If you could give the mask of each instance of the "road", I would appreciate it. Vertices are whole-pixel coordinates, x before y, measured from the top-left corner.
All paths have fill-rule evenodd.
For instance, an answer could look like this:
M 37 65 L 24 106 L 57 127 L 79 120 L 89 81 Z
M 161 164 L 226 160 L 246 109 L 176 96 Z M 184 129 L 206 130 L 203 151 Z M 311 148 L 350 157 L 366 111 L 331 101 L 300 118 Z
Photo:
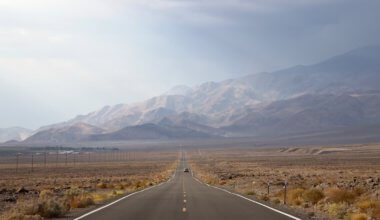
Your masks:
M 186 173 L 182 171 L 186 166 L 186 162 L 183 158 L 173 178 L 167 182 L 160 185 L 126 197 L 112 204 L 89 213 L 76 219 L 91 220 L 155 220 L 159 219 L 166 220 L 225 220 L 246 220 L 250 219 L 265 220 L 288 220 L 297 218 L 261 205 L 238 196 L 204 184 L 192 177 L 191 173 Z

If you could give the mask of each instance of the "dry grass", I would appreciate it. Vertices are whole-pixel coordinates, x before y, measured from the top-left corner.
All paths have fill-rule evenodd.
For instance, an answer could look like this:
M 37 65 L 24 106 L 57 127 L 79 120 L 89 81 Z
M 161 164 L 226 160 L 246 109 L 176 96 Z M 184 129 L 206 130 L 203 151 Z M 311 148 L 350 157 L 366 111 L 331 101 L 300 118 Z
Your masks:
M 301 188 L 297 188 L 289 190 L 288 195 L 289 196 L 288 201 L 290 204 L 298 206 L 302 204 L 303 203 L 302 196 L 305 190 Z
M 307 190 L 303 193 L 303 197 L 306 202 L 309 202 L 313 204 L 314 205 L 318 203 L 318 202 L 324 198 L 324 193 L 320 190 L 313 188 Z
M 368 218 L 367 214 L 363 213 L 355 213 L 357 214 L 353 214 L 349 215 L 348 220 L 367 220 Z
M 0 201 L 4 201 L 4 198 L 13 198 L 8 202 L 0 202 L 0 219 L 34 219 L 62 217 L 72 210 L 91 206 L 95 204 L 103 203 L 110 199 L 163 182 L 170 178 L 177 164 L 178 152 L 167 152 L 154 154 L 150 160 L 144 159 L 125 162 L 82 164 L 76 164 L 76 166 L 58 167 L 51 167 L 44 169 L 35 169 L 33 173 L 21 170 L 17 173 L 13 173 L 9 172 L 8 165 L 0 165 L 0 176 L 5 177 L 0 180 Z
M 283 148 L 275 148 L 239 149 L 235 148 L 211 149 L 199 149 L 188 152 L 191 162 L 192 169 L 197 177 L 203 181 L 209 183 L 250 196 L 276 204 L 284 204 L 284 182 L 288 181 L 287 206 L 305 214 L 317 219 L 337 219 L 342 218 L 347 219 L 364 214 L 370 219 L 380 219 L 380 205 L 376 205 L 380 194 L 380 179 L 379 175 L 380 165 L 380 144 L 372 145 L 351 145 L 327 147 Z M 270 193 L 267 192 L 267 183 L 270 183 Z M 254 195 L 247 195 L 250 191 L 255 191 Z
M 355 193 L 354 193 L 351 191 L 345 189 L 335 188 L 331 188 L 326 190 L 326 197 L 329 202 L 338 203 L 352 203 L 355 201 L 356 197 Z

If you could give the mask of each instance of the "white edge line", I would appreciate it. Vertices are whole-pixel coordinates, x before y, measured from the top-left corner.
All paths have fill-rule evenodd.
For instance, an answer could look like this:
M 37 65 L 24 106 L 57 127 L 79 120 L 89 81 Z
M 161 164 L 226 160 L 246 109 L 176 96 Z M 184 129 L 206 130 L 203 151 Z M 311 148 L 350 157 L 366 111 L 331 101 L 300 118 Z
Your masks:
M 74 220 L 78 220 L 88 216 L 92 214 L 110 206 L 133 195 L 143 192 L 147 190 L 152 189 L 159 186 L 171 181 L 175 176 L 175 171 L 173 175 L 168 181 L 164 182 L 160 183 L 160 184 L 143 189 L 142 190 L 131 193 L 106 205 L 105 205 L 87 213 L 76 218 L 74 218 Z
M 225 189 L 224 189 L 214 186 L 208 185 L 210 184 L 202 183 L 204 184 L 208 186 L 208 187 L 212 187 L 214 188 L 225 192 L 239 197 L 249 201 L 256 204 L 260 205 L 273 211 L 279 213 L 295 220 L 303 220 L 299 218 L 289 214 L 276 209 L 269 206 L 256 201 L 245 197 L 239 194 L 231 192 Z M 201 183 L 201 181 L 194 177 L 195 180 Z

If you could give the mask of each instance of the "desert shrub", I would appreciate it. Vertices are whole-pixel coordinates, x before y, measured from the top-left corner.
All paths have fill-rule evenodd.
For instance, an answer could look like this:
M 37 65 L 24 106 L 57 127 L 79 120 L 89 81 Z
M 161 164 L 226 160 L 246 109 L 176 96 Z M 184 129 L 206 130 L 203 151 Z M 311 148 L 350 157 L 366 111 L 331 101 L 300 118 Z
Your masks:
M 142 181 L 138 181 L 136 182 L 135 183 L 135 188 L 138 189 L 144 186 L 144 185 Z
M 259 198 L 264 201 L 269 201 L 269 197 L 266 195 L 261 195 Z
M 102 189 L 106 189 L 107 188 L 107 184 L 103 182 L 101 182 L 97 184 L 96 187 Z
M 48 190 L 42 190 L 39 194 L 39 198 L 45 200 L 50 199 L 54 197 L 54 193 L 52 191 Z
M 302 196 L 305 201 L 310 202 L 315 205 L 316 204 L 322 199 L 324 198 L 324 195 L 322 191 L 314 188 L 313 189 L 309 189 L 305 191 L 304 192 Z
M 369 199 L 364 199 L 366 200 L 362 200 L 357 203 L 357 206 L 361 211 L 366 212 L 367 212 L 367 210 L 374 207 L 374 203 L 373 201 Z
M 223 185 L 227 184 L 227 182 L 223 180 L 219 181 L 220 186 L 221 185 Z
M 118 190 L 124 190 L 125 189 L 124 185 L 120 184 L 119 184 L 114 187 L 114 188 Z
M 341 202 L 351 203 L 355 201 L 356 195 L 352 192 L 347 190 L 336 188 L 331 188 L 326 191 L 326 196 L 328 199 L 328 201 L 336 203 L 343 203 Z
M 92 194 L 92 195 L 95 202 L 99 202 L 109 199 L 111 196 L 107 193 L 96 193 Z
M 297 205 L 301 205 L 302 201 L 301 202 L 302 195 L 305 190 L 301 188 L 297 188 L 293 189 L 290 189 L 288 195 L 288 201 L 290 204 Z
M 365 194 L 365 189 L 361 187 L 356 187 L 353 189 L 353 193 L 357 196 L 361 196 L 364 192 Z
M 280 204 L 281 203 L 280 199 L 276 198 L 271 201 L 275 204 Z
M 37 201 L 22 201 L 17 203 L 13 211 L 13 213 L 20 214 L 17 216 L 34 216 L 33 218 L 37 218 L 36 216 L 47 217 L 45 218 L 60 217 L 67 213 L 67 209 L 65 206 L 64 202 L 63 202 L 59 200 L 50 198 L 51 199 L 41 199 Z M 16 219 L 19 217 L 15 216 L 12 218 Z
M 375 200 L 374 205 L 372 212 L 372 218 L 376 219 L 380 219 L 380 201 L 376 201 Z
M 19 213 L 10 213 L 3 216 L 0 216 L 0 219 L 15 220 L 43 220 L 43 218 L 39 215 L 26 215 Z
M 60 217 L 66 214 L 68 210 L 67 209 L 63 201 L 61 201 L 54 199 L 50 199 L 42 201 L 39 204 L 38 214 L 42 216 L 43 217 L 47 218 Z
M 36 200 L 30 201 L 26 201 L 21 200 L 17 201 L 16 205 L 14 208 L 13 213 L 18 213 L 24 215 L 37 215 L 39 210 L 39 206 L 37 201 Z
M 125 194 L 124 193 L 124 191 L 120 190 L 113 190 L 112 193 L 113 196 L 117 196 Z
M 348 218 L 348 220 L 367 220 L 367 218 L 368 218 L 366 214 L 362 213 L 356 213 L 354 214 L 350 214 Z
M 65 198 L 65 200 L 68 205 L 70 209 L 77 208 L 84 208 L 89 206 L 95 204 L 93 197 L 88 193 L 82 190 L 75 188 L 66 191 L 64 196 Z
M 333 204 L 329 204 L 327 210 L 329 215 L 336 218 L 343 218 L 345 215 L 347 211 L 348 207 L 347 203 L 331 203 Z
M 256 192 L 252 191 L 246 191 L 245 194 L 248 195 L 256 195 Z

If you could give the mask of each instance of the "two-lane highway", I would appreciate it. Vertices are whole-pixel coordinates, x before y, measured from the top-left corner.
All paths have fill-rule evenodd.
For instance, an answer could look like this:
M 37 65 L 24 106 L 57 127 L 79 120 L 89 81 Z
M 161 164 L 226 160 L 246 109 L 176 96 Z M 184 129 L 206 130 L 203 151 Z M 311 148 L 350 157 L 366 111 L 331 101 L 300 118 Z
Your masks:
M 192 177 L 191 173 L 183 172 L 187 161 L 183 159 L 174 176 L 170 181 L 160 185 L 126 197 L 110 205 L 103 207 L 76 219 L 99 220 L 151 220 L 155 219 L 172 220 L 188 219 L 195 220 L 212 220 L 235 219 L 244 220 L 248 219 L 267 220 L 280 220 L 299 219 L 295 217 L 270 208 L 238 196 L 204 184 Z

